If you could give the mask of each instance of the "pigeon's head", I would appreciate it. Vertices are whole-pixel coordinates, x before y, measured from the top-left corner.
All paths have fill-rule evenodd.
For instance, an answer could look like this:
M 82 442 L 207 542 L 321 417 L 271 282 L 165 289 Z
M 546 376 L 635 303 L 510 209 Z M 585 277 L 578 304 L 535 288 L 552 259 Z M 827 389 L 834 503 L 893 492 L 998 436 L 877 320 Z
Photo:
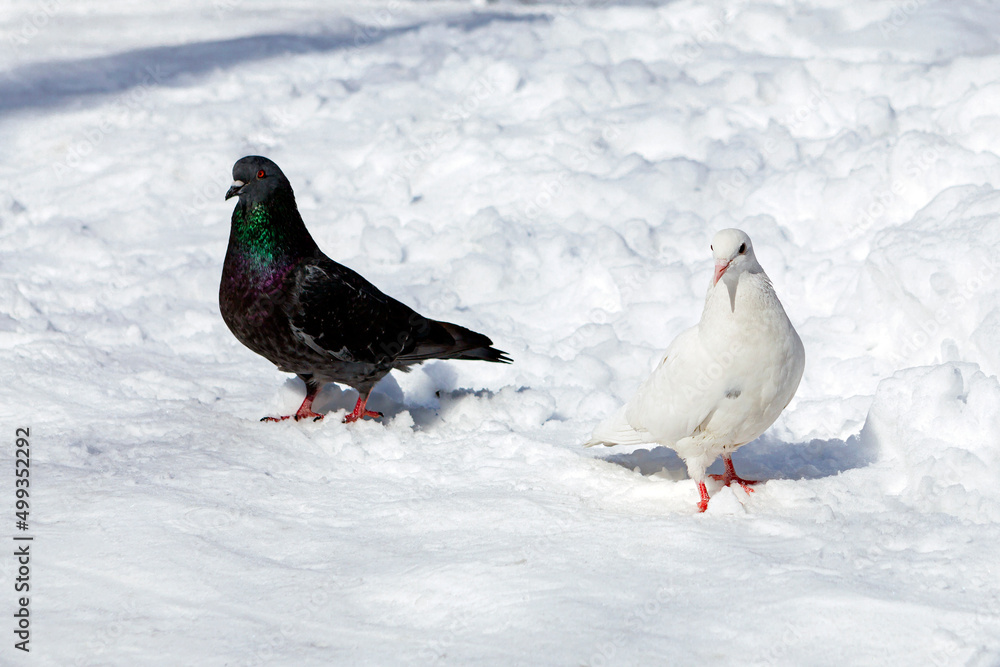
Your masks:
M 234 182 L 226 194 L 226 200 L 234 196 L 238 196 L 242 204 L 257 203 L 267 200 L 274 192 L 286 188 L 291 189 L 290 183 L 275 163 L 265 157 L 257 156 L 246 156 L 237 161 L 233 167 L 233 176 Z
M 710 246 L 715 260 L 715 267 L 713 279 L 713 287 L 724 276 L 736 278 L 744 271 L 754 272 L 761 269 L 755 257 L 751 241 L 746 233 L 738 229 L 725 229 L 716 233 Z

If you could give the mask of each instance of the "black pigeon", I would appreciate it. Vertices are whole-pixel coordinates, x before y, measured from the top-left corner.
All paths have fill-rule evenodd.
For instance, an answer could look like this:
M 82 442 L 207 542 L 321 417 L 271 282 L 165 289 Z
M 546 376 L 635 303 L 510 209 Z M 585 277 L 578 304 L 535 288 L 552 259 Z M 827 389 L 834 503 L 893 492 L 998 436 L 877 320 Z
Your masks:
M 277 365 L 281 371 L 295 373 L 306 383 L 307 395 L 293 418 L 323 418 L 311 409 L 314 398 L 325 382 L 348 384 L 359 392 L 357 403 L 345 422 L 382 415 L 364 408 L 372 387 L 392 369 L 402 370 L 430 359 L 468 359 L 510 363 L 507 354 L 492 347 L 492 341 L 486 336 L 454 324 L 427 319 L 405 305 L 384 294 L 356 272 L 333 261 L 320 250 L 308 232 L 297 209 L 290 183 L 275 163 L 261 156 L 246 156 L 233 166 L 234 185 L 226 192 L 226 199 L 237 196 L 220 288 L 220 305 L 223 319 L 240 342 Z M 263 419 L 276 422 L 289 416 Z

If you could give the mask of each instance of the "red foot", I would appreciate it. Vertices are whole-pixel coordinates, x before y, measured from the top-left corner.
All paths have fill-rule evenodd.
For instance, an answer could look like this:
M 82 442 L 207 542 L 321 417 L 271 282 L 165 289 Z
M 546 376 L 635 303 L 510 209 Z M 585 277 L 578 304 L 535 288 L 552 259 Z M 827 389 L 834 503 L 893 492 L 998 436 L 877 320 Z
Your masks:
M 367 395 L 359 396 L 359 397 L 352 413 L 348 415 L 343 419 L 343 423 L 351 423 L 363 418 L 368 417 L 372 418 L 383 417 L 382 413 L 365 409 L 367 399 Z
M 278 417 L 265 417 L 260 420 L 263 422 L 278 422 L 286 420 L 293 417 L 297 421 L 308 418 L 312 418 L 315 421 L 323 419 L 324 415 L 312 411 L 311 406 L 317 392 L 312 394 L 307 394 L 302 404 L 294 416 L 287 415 Z
M 697 482 L 701 500 L 698 503 L 699 512 L 706 512 L 709 500 L 709 496 L 704 482 L 702 481 Z
M 727 456 L 723 456 L 726 469 L 724 474 L 720 475 L 710 475 L 711 479 L 722 481 L 725 486 L 729 486 L 733 482 L 738 483 L 746 492 L 751 493 L 755 490 L 749 486 L 759 483 L 756 481 L 743 479 L 736 474 L 731 458 Z
M 325 415 L 317 413 L 311 410 L 311 408 L 305 408 L 304 410 L 301 406 L 293 418 L 297 421 L 308 418 L 312 418 L 315 422 L 323 419 Z
M 276 417 L 266 416 L 260 419 L 261 422 L 280 422 L 290 418 L 289 414 L 284 416 Z

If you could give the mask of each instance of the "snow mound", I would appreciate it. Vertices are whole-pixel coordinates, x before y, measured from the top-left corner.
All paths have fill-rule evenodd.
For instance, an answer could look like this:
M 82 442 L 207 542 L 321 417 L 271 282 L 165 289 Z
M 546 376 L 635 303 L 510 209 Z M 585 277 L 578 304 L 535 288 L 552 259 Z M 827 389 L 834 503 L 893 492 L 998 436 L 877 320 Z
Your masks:
M 919 510 L 958 515 L 973 521 L 1000 520 L 1000 489 L 997 472 L 1000 462 L 1000 386 L 996 376 L 987 376 L 973 363 L 948 363 L 936 366 L 904 369 L 880 383 L 860 438 L 863 447 L 870 447 L 878 452 L 878 466 L 892 473 L 883 476 L 886 493 Z

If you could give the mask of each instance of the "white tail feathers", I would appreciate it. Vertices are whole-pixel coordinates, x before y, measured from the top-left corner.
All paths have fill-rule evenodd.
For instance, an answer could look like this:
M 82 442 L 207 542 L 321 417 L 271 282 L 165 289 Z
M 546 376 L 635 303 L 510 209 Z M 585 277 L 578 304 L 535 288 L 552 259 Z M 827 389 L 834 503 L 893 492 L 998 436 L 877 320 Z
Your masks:
M 626 415 L 626 406 L 622 406 L 617 412 L 598 425 L 589 441 L 583 446 L 590 447 L 602 444 L 606 446 L 625 445 L 636 445 L 653 442 L 650 434 L 637 430 L 629 424 Z

